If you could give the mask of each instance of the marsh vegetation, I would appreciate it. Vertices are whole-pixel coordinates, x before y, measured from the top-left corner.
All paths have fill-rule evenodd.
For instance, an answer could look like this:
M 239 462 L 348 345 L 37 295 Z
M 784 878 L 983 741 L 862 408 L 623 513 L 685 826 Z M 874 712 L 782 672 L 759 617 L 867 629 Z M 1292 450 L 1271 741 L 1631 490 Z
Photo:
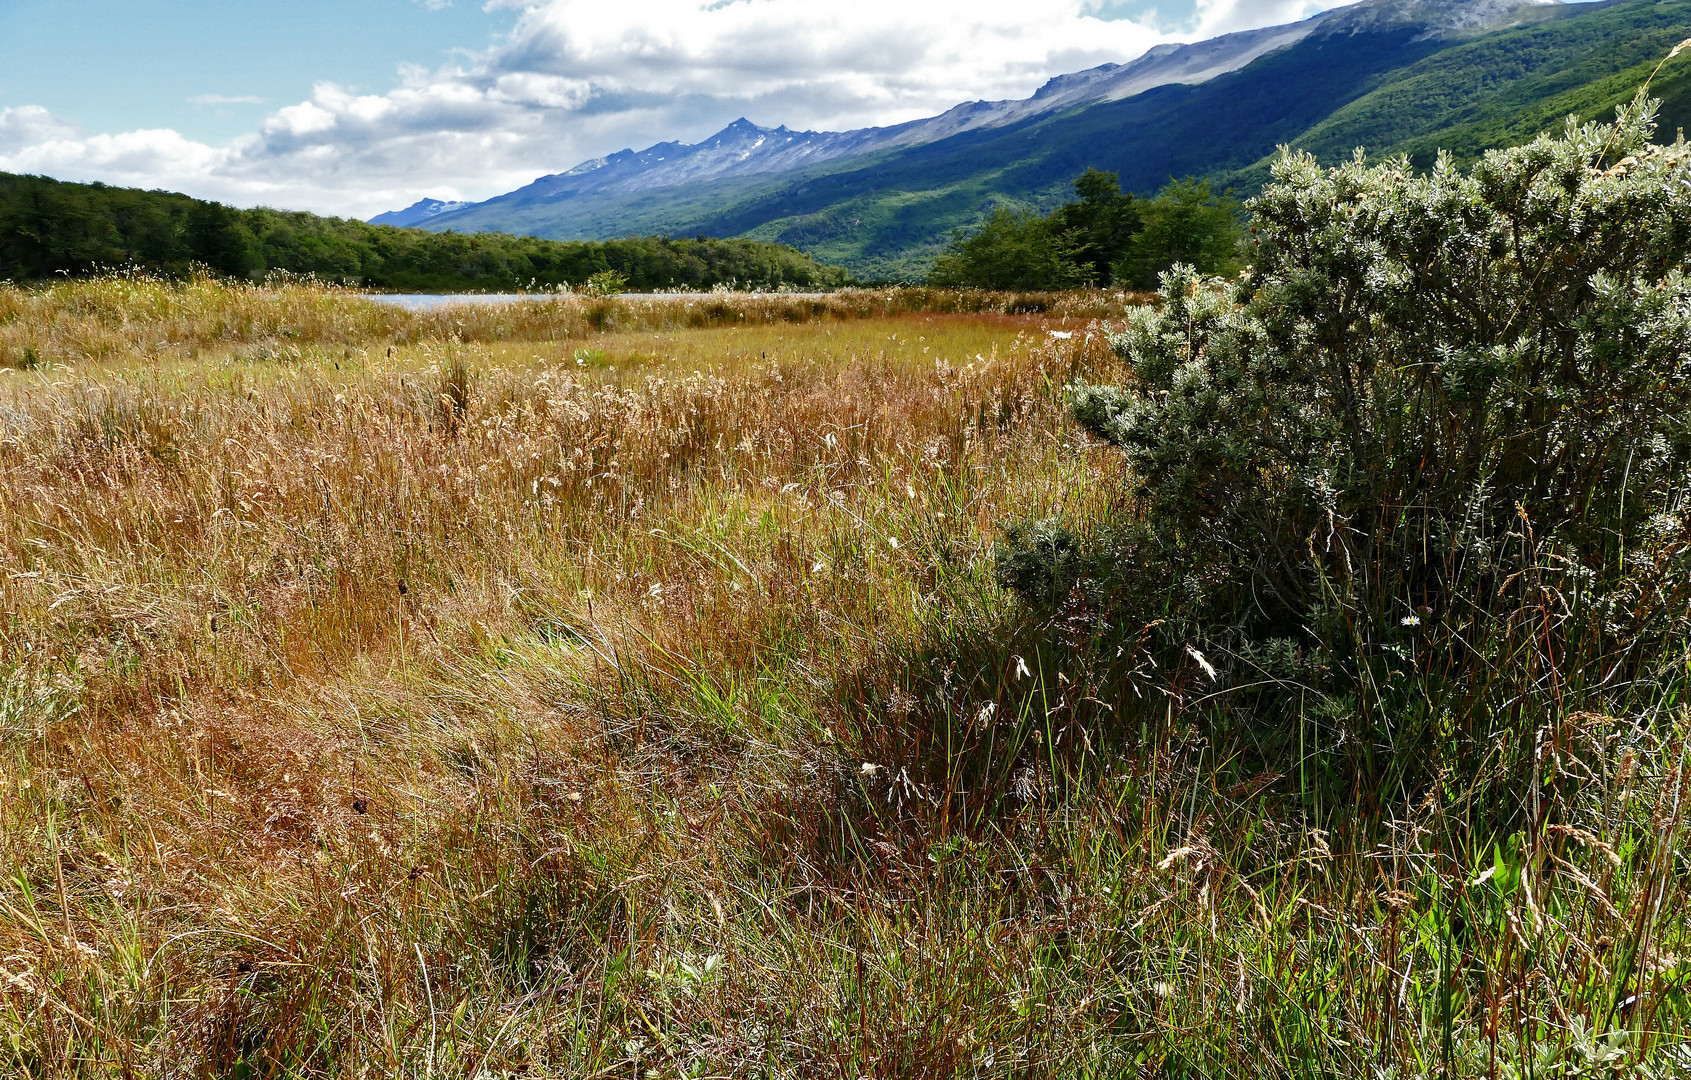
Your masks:
M 586 298 L 409 313 L 320 287 L 112 278 L 0 293 L 0 861 L 0 1068 L 32 1076 L 1675 1076 L 1687 1071 L 1685 600 L 1684 428 L 1686 149 L 1644 147 L 1632 126 L 1570 133 L 1472 175 L 1432 179 L 1289 159 L 1256 210 L 1266 246 L 1253 280 L 1169 276 L 1161 298 L 1105 292 L 1023 295 L 917 290 L 655 302 Z M 1518 320 L 1462 322 L 1411 292 L 1522 275 L 1537 291 L 1528 334 L 1480 338 Z M 1579 258 L 1541 263 L 1472 237 L 1566 198 L 1517 232 Z M 1535 488 L 1544 460 L 1566 467 L 1580 503 Z M 1578 218 L 1584 248 L 1539 227 Z M 1395 469 L 1431 449 L 1447 473 Z

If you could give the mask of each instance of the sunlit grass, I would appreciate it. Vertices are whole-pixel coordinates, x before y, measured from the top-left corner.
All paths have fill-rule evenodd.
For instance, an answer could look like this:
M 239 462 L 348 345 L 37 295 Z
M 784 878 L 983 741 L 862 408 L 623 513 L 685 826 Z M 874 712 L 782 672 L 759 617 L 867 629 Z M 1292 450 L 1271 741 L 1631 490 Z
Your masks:
M 1295 778 L 1264 773 L 1196 706 L 1179 716 L 1135 713 L 1135 687 L 1175 678 L 1092 652 L 1067 629 L 1031 626 L 993 582 L 992 547 L 1002 521 L 1056 512 L 1083 523 L 1114 511 L 1116 458 L 1076 433 L 1061 398 L 1070 379 L 1123 377 L 1089 319 L 1117 299 L 1070 297 L 1045 314 L 811 312 L 687 328 L 658 319 L 605 332 L 516 313 L 413 316 L 310 290 L 281 298 L 200 283 L 174 295 L 112 283 L 108 293 L 1 295 L 5 341 L 39 341 L 40 366 L 0 377 L 0 1070 L 30 1075 L 1293 1076 L 1490 1075 L 1549 1046 L 1563 1061 L 1616 1049 L 1671 1076 L 1682 1029 L 1681 743 L 1618 718 L 1545 717 L 1546 741 L 1606 816 L 1498 847 L 1452 837 L 1437 791 L 1385 821 L 1307 804 Z M 297 353 L 274 353 L 276 306 L 310 330 Z M 1631 1041 L 1583 1034 L 1633 1017 Z

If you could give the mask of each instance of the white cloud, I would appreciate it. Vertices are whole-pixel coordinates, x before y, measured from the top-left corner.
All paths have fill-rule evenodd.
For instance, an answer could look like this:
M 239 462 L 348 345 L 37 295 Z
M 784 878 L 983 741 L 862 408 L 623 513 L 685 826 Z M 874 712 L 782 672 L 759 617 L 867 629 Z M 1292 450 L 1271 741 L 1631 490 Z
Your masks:
M 265 103 L 267 99 L 261 97 L 249 95 L 228 95 L 209 93 L 192 96 L 186 100 L 191 104 L 212 106 L 246 104 L 256 105 Z
M 819 4 L 811 0 L 649 0 L 641 4 L 606 4 L 596 0 L 555 0 L 525 7 L 511 43 L 487 55 L 488 70 L 537 72 L 590 81 L 600 95 L 696 96 L 772 106 L 787 94 L 799 98 L 798 116 L 780 118 L 799 126 L 845 127 L 909 119 L 939 111 L 964 99 L 1024 96 L 1050 75 L 1136 55 L 1162 39 L 1157 32 L 1130 20 L 1106 21 L 1088 13 L 1078 0 L 1041 4 L 984 0 L 856 0 L 848 4 Z
M 141 130 L 114 135 L 106 134 L 87 135 L 75 126 L 36 106 L 0 110 L 0 167 L 9 172 L 36 173 L 78 180 L 100 179 L 112 183 L 154 186 L 160 176 L 179 174 L 197 177 L 206 175 L 221 164 L 229 153 L 187 139 L 175 131 L 164 129 Z
M 66 139 L 74 139 L 80 134 L 74 126 L 54 116 L 43 107 L 27 106 L 0 109 L 0 158 L 8 158 L 29 148 Z
M 1193 29 L 1194 37 L 1202 39 L 1246 29 L 1283 24 L 1297 21 L 1338 5 L 1330 0 L 1197 0 L 1196 20 Z
M 420 197 L 484 198 L 610 151 L 670 139 L 698 140 L 741 114 L 761 124 L 835 130 L 903 121 L 936 113 L 964 100 L 1024 97 L 1053 75 L 1136 56 L 1152 45 L 1293 20 L 1334 4 L 1336 0 L 1198 0 L 1191 32 L 1176 37 L 1156 28 L 1153 14 L 1139 20 L 1102 18 L 1102 0 L 857 0 L 843 5 L 796 0 L 488 0 L 519 15 L 514 30 L 496 46 L 436 71 L 407 66 L 387 94 L 359 94 L 331 82 L 317 84 L 308 100 L 276 109 L 252 133 L 216 148 L 165 130 L 91 135 L 35 106 L 0 110 L 0 169 L 175 189 L 241 204 L 263 203 L 362 216 L 405 205 Z M 203 104 L 251 103 L 248 99 L 203 95 Z

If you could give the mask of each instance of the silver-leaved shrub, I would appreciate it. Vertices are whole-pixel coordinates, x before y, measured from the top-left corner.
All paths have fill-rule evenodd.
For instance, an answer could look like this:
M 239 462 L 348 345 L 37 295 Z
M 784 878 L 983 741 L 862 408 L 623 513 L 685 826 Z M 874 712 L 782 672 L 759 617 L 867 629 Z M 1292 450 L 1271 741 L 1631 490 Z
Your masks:
M 1162 277 L 1161 304 L 1134 312 L 1113 342 L 1133 373 L 1123 385 L 1073 387 L 1073 414 L 1082 426 L 1125 452 L 1137 492 L 1132 520 L 1106 531 L 1088 561 L 1063 548 L 1077 581 L 1124 625 L 1159 620 L 1169 656 L 1197 646 L 1239 687 L 1269 685 L 1282 693 L 1247 697 L 1265 715 L 1295 695 L 1301 715 L 1320 699 L 1356 765 L 1427 748 L 1409 729 L 1481 750 L 1503 725 L 1517 729 L 1547 702 L 1643 700 L 1682 670 L 1687 628 L 1687 482 L 1691 445 L 1691 146 L 1652 144 L 1652 106 L 1641 98 L 1608 125 L 1576 125 L 1461 168 L 1446 158 L 1425 174 L 1398 160 L 1323 168 L 1309 155 L 1282 151 L 1269 186 L 1249 204 L 1255 265 L 1236 280 L 1203 279 L 1181 266 Z M 1066 590 L 1027 567 L 1029 552 L 1012 543 L 1000 572 L 1008 584 L 1037 580 L 1048 597 Z

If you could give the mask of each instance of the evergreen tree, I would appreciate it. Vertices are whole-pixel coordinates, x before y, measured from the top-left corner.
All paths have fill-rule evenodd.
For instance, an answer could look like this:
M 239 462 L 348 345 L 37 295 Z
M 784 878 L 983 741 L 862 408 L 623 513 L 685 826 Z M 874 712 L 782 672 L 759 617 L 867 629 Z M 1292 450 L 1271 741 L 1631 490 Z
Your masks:
M 219 203 L 195 201 L 186 214 L 185 237 L 188 248 L 195 259 L 215 271 L 232 276 L 244 276 L 263 267 L 255 239 L 233 210 Z
M 609 271 L 625 275 L 631 288 L 642 290 L 679 287 L 708 288 L 725 281 L 758 286 L 829 287 L 845 281 L 845 274 L 786 246 L 755 241 L 642 237 L 599 242 L 564 242 L 497 234 L 441 234 L 268 209 L 240 210 L 171 193 L 127 189 L 0 173 L 0 280 L 34 281 L 60 273 L 83 274 L 131 266 L 170 276 L 185 276 L 196 264 L 230 276 L 249 276 L 271 270 L 314 275 L 350 284 L 406 290 L 504 290 L 582 285 L 594 274 Z

